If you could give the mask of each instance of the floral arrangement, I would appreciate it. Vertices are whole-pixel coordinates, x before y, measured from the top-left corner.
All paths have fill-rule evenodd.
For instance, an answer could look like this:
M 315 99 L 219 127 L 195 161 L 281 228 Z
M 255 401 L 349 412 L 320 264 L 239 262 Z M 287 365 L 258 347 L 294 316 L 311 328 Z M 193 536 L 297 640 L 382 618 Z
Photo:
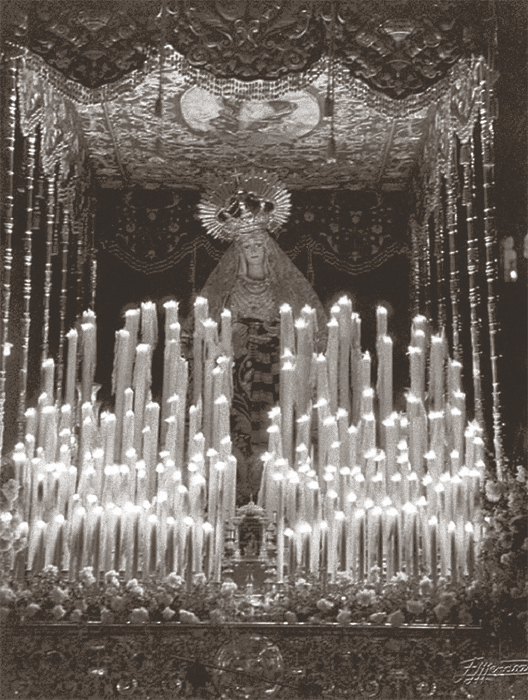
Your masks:
M 396 626 L 406 623 L 437 624 L 444 623 L 470 625 L 479 624 L 483 614 L 476 585 L 460 583 L 455 586 L 442 577 L 435 588 L 427 576 L 415 583 L 402 572 L 386 583 L 381 583 L 378 567 L 372 569 L 368 581 L 359 584 L 347 575 L 341 575 L 336 582 L 326 585 L 321 581 L 301 578 L 284 584 L 280 589 L 274 586 L 261 596 L 239 593 L 235 582 L 228 580 L 219 585 L 207 583 L 203 574 L 195 575 L 191 591 L 183 578 L 173 573 L 163 579 L 150 578 L 140 581 L 134 579 L 124 582 L 115 571 L 107 572 L 102 583 L 97 582 L 90 567 L 83 569 L 77 581 L 71 583 L 53 566 L 48 566 L 43 572 L 35 575 L 24 585 L 16 587 L 4 585 L 0 589 L 0 601 L 4 620 L 53 622 L 61 620 L 76 623 L 98 621 L 105 624 L 122 623 L 170 622 L 223 624 L 230 622 L 302 622 L 314 624 L 385 623 Z
M 9 573 L 13 567 L 16 554 L 24 549 L 27 545 L 28 526 L 20 517 L 16 504 L 20 488 L 18 481 L 14 479 L 8 469 L 2 469 L 4 479 L 0 480 L 0 584 L 9 579 Z
M 517 466 L 515 476 L 508 474 L 502 482 L 488 481 L 485 490 L 489 524 L 489 530 L 481 548 L 479 582 L 482 602 L 488 613 L 485 619 L 493 633 L 502 636 L 506 635 L 522 640 L 526 638 L 526 629 L 528 622 L 528 471 L 522 466 Z

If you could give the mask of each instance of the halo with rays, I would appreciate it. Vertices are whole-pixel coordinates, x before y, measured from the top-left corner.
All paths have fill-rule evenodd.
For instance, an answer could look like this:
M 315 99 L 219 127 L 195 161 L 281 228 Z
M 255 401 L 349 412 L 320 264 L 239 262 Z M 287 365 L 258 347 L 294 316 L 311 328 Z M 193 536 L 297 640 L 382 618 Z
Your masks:
M 200 218 L 209 235 L 226 240 L 232 240 L 255 230 L 265 228 L 271 233 L 287 221 L 291 207 L 290 194 L 279 181 L 277 176 L 266 171 L 252 171 L 246 174 L 235 173 L 229 178 L 211 177 L 198 207 Z

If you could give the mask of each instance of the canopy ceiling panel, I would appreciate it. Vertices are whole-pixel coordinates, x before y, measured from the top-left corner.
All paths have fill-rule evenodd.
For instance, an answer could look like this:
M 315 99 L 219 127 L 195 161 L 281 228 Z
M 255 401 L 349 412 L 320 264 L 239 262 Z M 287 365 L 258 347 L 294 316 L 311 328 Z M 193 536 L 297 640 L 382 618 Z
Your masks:
M 104 186 L 140 185 L 144 187 L 167 186 L 183 188 L 200 186 L 208 171 L 231 171 L 235 168 L 246 169 L 259 166 L 276 172 L 290 189 L 345 186 L 355 189 L 403 189 L 409 180 L 426 119 L 428 106 L 415 107 L 405 118 L 383 113 L 367 104 L 360 90 L 351 90 L 349 85 L 337 86 L 335 94 L 335 138 L 337 145 L 336 162 L 327 162 L 327 145 L 330 135 L 330 123 L 322 117 L 327 76 L 323 73 L 305 89 L 286 92 L 277 99 L 248 99 L 240 95 L 218 96 L 192 83 L 184 73 L 175 68 L 163 72 L 163 112 L 161 118 L 153 116 L 159 91 L 159 74 L 155 69 L 133 90 L 124 92 L 113 101 L 95 105 L 78 105 L 97 178 Z
M 327 2 L 224 0 L 152 0 L 65 2 L 58 0 L 10 2 L 3 4 L 3 36 L 11 47 L 27 52 L 27 66 L 71 99 L 80 115 L 95 176 L 102 187 L 195 188 L 202 186 L 208 172 L 259 167 L 274 171 L 290 189 L 343 187 L 375 191 L 407 189 L 434 105 L 467 69 L 469 56 L 484 53 L 492 31 L 489 2 L 402 0 L 373 0 L 367 4 L 353 1 Z M 324 117 L 329 79 L 333 75 L 334 122 Z M 335 138 L 335 155 L 328 150 L 332 134 Z

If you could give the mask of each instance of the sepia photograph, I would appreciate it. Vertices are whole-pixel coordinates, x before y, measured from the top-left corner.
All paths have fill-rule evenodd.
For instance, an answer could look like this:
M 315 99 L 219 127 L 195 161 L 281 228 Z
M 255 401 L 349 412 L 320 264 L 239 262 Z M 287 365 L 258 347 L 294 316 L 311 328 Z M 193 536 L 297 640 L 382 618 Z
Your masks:
M 173 700 L 177 698 L 311 700 L 514 700 L 528 697 L 528 242 L 527 209 L 528 6 L 525 0 L 0 0 L 0 698 L 4 700 Z

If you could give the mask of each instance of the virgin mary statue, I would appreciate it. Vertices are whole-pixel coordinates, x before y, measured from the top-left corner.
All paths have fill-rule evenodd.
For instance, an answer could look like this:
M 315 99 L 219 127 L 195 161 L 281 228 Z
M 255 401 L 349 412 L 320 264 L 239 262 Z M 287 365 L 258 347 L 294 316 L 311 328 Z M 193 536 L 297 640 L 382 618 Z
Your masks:
M 201 219 L 210 235 L 233 241 L 199 294 L 208 299 L 210 317 L 219 322 L 223 309 L 229 309 L 232 315 L 234 362 L 234 391 L 231 420 L 233 446 L 238 462 L 237 501 L 244 502 L 259 490 L 261 466 L 260 456 L 267 448 L 268 411 L 278 402 L 280 363 L 280 307 L 286 303 L 291 307 L 294 319 L 300 317 L 302 308 L 307 305 L 316 311 L 317 329 L 315 346 L 322 351 L 324 344 L 327 320 L 320 300 L 307 280 L 270 235 L 286 221 L 290 208 L 290 194 L 268 173 L 234 177 L 232 182 L 218 184 L 205 195 L 199 206 Z

